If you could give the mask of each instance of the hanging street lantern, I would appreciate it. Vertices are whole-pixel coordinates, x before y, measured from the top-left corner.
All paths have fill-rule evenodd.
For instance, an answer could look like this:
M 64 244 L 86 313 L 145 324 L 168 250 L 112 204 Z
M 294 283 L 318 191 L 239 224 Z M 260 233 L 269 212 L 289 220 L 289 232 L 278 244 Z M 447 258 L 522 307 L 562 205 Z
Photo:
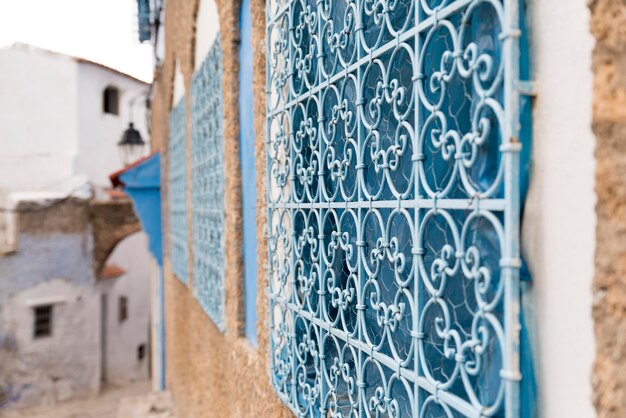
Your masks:
M 131 121 L 128 128 L 124 132 L 121 139 L 117 145 L 120 158 L 123 163 L 126 167 L 144 155 L 145 142 L 142 138 L 138 130 L 134 129 L 134 125 Z

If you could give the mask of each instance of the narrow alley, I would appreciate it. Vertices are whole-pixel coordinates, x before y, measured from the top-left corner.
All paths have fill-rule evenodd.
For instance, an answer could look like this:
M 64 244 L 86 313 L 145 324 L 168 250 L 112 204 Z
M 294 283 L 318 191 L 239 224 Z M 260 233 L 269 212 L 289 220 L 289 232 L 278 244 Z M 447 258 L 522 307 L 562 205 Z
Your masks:
M 150 393 L 151 385 L 149 381 L 145 381 L 118 388 L 105 389 L 102 394 L 89 398 L 63 402 L 53 405 L 30 408 L 1 413 L 0 418 L 175 418 L 169 392 Z

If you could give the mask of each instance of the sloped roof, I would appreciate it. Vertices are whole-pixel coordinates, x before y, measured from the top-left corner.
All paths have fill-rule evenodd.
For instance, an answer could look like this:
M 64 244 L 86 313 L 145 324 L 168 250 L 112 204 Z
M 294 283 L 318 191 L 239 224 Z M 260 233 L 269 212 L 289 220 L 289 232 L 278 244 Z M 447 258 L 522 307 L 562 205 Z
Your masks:
M 125 185 L 120 176 L 132 170 L 141 165 L 155 156 L 159 152 L 154 152 L 149 155 L 141 158 L 129 165 L 109 175 L 109 178 L 114 188 L 115 187 L 123 186 Z
M 151 84 L 133 76 L 116 69 L 94 61 L 89 60 L 84 58 L 66 54 L 59 52 L 42 48 L 28 44 L 19 42 L 3 49 L 11 49 L 36 52 L 68 58 L 76 62 L 98 67 L 142 84 L 147 85 Z

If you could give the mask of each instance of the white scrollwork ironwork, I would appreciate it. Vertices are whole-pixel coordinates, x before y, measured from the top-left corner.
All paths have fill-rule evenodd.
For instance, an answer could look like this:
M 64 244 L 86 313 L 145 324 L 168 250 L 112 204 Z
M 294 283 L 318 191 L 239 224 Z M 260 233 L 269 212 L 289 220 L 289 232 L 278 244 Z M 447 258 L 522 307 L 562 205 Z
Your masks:
M 194 294 L 207 314 L 220 329 L 224 331 L 224 302 L 225 298 L 224 279 L 225 270 L 224 231 L 224 140 L 223 127 L 222 60 L 220 37 L 218 37 L 207 56 L 192 78 L 191 93 L 192 126 L 191 130 L 192 148 L 192 159 L 193 280 Z
M 186 135 L 185 118 L 185 98 L 183 97 L 171 110 L 169 118 L 169 192 L 170 198 L 171 260 L 173 274 L 186 284 L 188 280 L 188 230 L 186 197 L 187 189 Z
M 277 393 L 299 417 L 514 417 L 519 415 L 519 211 L 518 72 L 518 13 L 516 0 L 270 0 L 267 7 L 267 175 L 272 377 Z

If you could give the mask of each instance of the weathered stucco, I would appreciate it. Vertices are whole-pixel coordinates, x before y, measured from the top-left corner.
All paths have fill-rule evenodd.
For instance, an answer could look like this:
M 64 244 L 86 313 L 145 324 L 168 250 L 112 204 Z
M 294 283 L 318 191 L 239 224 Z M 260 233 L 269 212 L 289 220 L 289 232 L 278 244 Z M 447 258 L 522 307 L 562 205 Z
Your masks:
M 95 276 L 98 277 L 106 260 L 111 254 L 117 244 L 124 238 L 132 234 L 141 230 L 141 226 L 133 208 L 131 200 L 127 198 L 121 199 L 93 200 L 90 205 L 90 210 L 94 244 L 93 257 L 93 264 Z M 48 223 L 47 218 L 43 218 Z M 148 272 L 147 267 L 144 271 Z
M 144 138 L 148 138 L 144 100 L 148 90 L 147 84 L 119 72 L 85 60 L 22 45 L 0 49 L 0 108 L 0 138 L 14 138 L 0 141 L 0 207 L 9 209 L 0 214 L 0 407 L 19 407 L 37 403 L 51 403 L 96 392 L 101 386 L 101 289 L 96 279 L 106 258 L 121 239 L 140 228 L 129 200 L 91 203 L 88 196 L 110 185 L 109 174 L 123 167 L 116 145 L 131 119 Z M 53 335 L 42 339 L 33 339 L 33 308 L 39 304 L 53 304 Z M 119 88 L 119 115 L 108 114 L 103 111 L 103 91 L 108 85 Z M 136 359 L 136 340 L 127 340 L 134 348 L 112 357 L 109 364 L 133 372 L 123 361 L 116 365 L 117 360 L 129 354 L 131 359 Z M 145 303 L 139 336 L 147 343 L 149 307 Z M 127 275 L 149 275 L 149 263 L 134 264 L 135 270 Z M 148 253 L 144 246 L 123 247 L 126 254 Z M 141 291 L 149 297 L 149 279 Z M 137 377 L 148 376 L 145 365 Z M 124 341 L 114 347 L 124 351 Z M 136 291 L 129 286 L 124 292 Z
M 17 251 L 0 259 L 0 409 L 53 403 L 74 397 L 95 394 L 100 387 L 100 364 L 99 295 L 93 286 L 92 253 L 93 246 L 89 218 L 89 205 L 86 200 L 70 199 L 47 208 L 48 203 L 20 203 L 16 209 L 29 212 L 18 214 L 19 235 Z M 42 304 L 53 304 L 52 336 L 39 339 L 33 338 L 33 307 Z
M 594 402 L 599 418 L 613 418 L 626 416 L 626 175 L 626 62 L 626 2 L 622 0 L 591 0 L 589 4 L 591 11 L 591 30 L 596 39 L 596 45 L 593 53 L 594 87 L 593 116 L 593 129 L 596 135 L 596 191 L 598 199 L 596 208 L 597 218 L 593 316 L 595 321 L 596 355 L 593 378 Z
M 266 206 L 264 193 L 258 193 L 257 216 L 258 258 L 258 348 L 254 348 L 243 334 L 244 317 L 243 295 L 241 188 L 238 142 L 238 87 L 239 1 L 217 0 L 223 55 L 224 124 L 226 191 L 226 333 L 221 333 L 204 312 L 192 294 L 191 289 L 173 276 L 169 256 L 169 224 L 167 190 L 168 158 L 167 154 L 168 116 L 172 103 L 175 66 L 178 61 L 188 92 L 196 60 L 204 57 L 194 57 L 196 37 L 204 35 L 195 33 L 197 12 L 200 8 L 199 0 L 167 0 L 165 30 L 166 54 L 163 64 L 157 69 L 152 110 L 152 133 L 153 147 L 163 151 L 163 192 L 164 270 L 166 285 L 167 380 L 174 397 L 180 417 L 278 417 L 290 415 L 271 388 L 268 361 L 268 337 L 267 288 L 266 235 Z M 264 120 L 265 116 L 265 60 L 264 49 L 265 1 L 253 0 L 251 5 L 253 21 L 255 117 L 257 179 L 259 190 L 265 190 Z M 190 131 L 190 111 L 187 120 L 188 158 L 191 152 Z M 189 219 L 191 240 L 191 213 Z M 187 110 L 190 104 L 187 94 Z
M 16 205 L 17 248 L 0 259 L 0 410 L 55 403 L 77 397 L 95 395 L 103 382 L 102 367 L 106 367 L 106 383 L 119 385 L 148 377 L 150 294 L 150 257 L 145 236 L 137 233 L 117 245 L 121 238 L 138 229 L 139 225 L 129 200 L 98 202 L 78 198 L 22 201 Z M 41 338 L 33 338 L 34 306 L 52 305 L 52 335 Z M 97 281 L 94 269 L 94 255 L 105 256 L 114 251 L 107 261 L 119 265 L 126 273 L 120 277 Z M 120 324 L 118 320 L 118 301 L 121 294 L 129 299 L 128 319 Z M 108 295 L 108 325 L 103 329 L 102 295 Z M 137 349 L 140 344 L 146 344 L 146 357 L 138 361 Z M 107 347 L 103 351 L 103 334 Z
M 9 298 L 40 283 L 57 278 L 67 278 L 84 286 L 93 283 L 94 276 L 91 267 L 91 257 L 93 245 L 89 220 L 89 204 L 87 200 L 73 198 L 48 208 L 49 203 L 25 202 L 19 203 L 16 209 L 25 213 L 20 213 L 17 220 L 18 228 L 18 250 L 0 259 L 0 279 L 3 283 L 0 287 L 0 306 Z
M 100 387 L 100 360 L 99 295 L 94 288 L 77 282 L 70 277 L 55 279 L 43 282 L 16 294 L 0 307 L 0 327 L 2 334 L 0 349 L 0 410 L 33 405 L 43 405 L 52 404 L 76 397 L 93 395 L 97 393 Z M 52 336 L 35 339 L 33 335 L 33 308 L 42 303 L 53 305 Z

